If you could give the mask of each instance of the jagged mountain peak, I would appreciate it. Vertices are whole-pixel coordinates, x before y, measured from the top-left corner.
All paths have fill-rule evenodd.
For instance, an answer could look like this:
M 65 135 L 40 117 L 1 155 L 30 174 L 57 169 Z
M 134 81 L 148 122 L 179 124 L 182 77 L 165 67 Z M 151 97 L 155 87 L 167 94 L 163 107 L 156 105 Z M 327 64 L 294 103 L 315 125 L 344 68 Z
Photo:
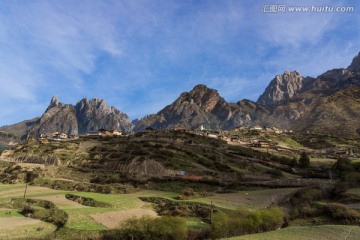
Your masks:
M 89 107 L 102 108 L 107 108 L 111 109 L 113 107 L 108 106 L 105 100 L 103 99 L 95 98 L 91 99 L 83 98 L 83 99 L 79 101 L 76 105 L 80 107 L 81 108 L 85 107 Z
M 259 98 L 257 102 L 262 105 L 268 107 L 273 107 L 281 104 L 292 98 L 298 94 L 302 88 L 304 84 L 304 79 L 302 75 L 297 71 L 286 71 L 282 74 L 276 75 L 274 79 L 270 83 L 263 94 Z
M 202 84 L 199 84 L 197 85 L 189 92 L 194 93 L 203 93 L 209 91 L 216 91 L 216 90 L 208 88 L 206 85 Z
M 53 96 L 50 102 L 50 103 L 49 107 L 53 107 L 58 106 L 59 103 L 58 98 L 57 96 Z
M 251 120 L 252 116 L 241 110 L 240 106 L 226 102 L 219 94 L 217 90 L 209 88 L 202 84 L 200 84 L 195 86 L 191 91 L 182 93 L 172 104 L 167 106 L 156 114 L 153 114 L 146 117 L 137 122 L 134 131 L 141 131 L 148 127 L 152 127 L 158 129 L 178 127 L 193 128 L 198 128 L 202 126 L 213 129 L 230 129 Z M 247 106 L 245 110 L 246 112 L 249 108 Z
M 58 96 L 57 98 L 57 96 L 53 96 L 51 100 L 50 101 L 48 108 L 45 110 L 47 111 L 52 108 L 59 106 Z
M 70 104 L 65 104 L 58 101 L 58 97 L 54 96 L 51 100 L 49 106 L 41 117 L 31 128 L 27 133 L 27 136 L 34 135 L 38 135 L 42 133 L 50 134 L 56 132 L 62 132 L 70 134 L 83 134 L 92 131 L 98 130 L 102 128 L 118 130 L 125 132 L 131 132 L 133 128 L 129 118 L 126 114 L 113 107 L 108 106 L 105 100 L 103 99 L 94 98 L 90 100 L 86 98 L 81 99 L 75 106 Z
M 65 106 L 65 104 L 60 102 L 59 101 L 57 96 L 55 94 L 55 97 L 54 95 L 50 101 L 49 105 L 45 112 L 46 113 L 52 109 L 54 109 L 60 107 L 60 108 Z
M 210 112 L 214 109 L 216 105 L 221 104 L 226 104 L 225 100 L 220 96 L 217 90 L 209 88 L 205 85 L 203 84 L 199 84 L 194 87 L 190 92 L 186 92 L 182 93 L 178 99 L 174 102 L 175 106 L 177 106 L 183 104 L 188 104 L 199 107 L 208 112 Z
M 360 51 L 353 59 L 351 64 L 348 68 L 348 70 L 359 72 L 360 72 Z

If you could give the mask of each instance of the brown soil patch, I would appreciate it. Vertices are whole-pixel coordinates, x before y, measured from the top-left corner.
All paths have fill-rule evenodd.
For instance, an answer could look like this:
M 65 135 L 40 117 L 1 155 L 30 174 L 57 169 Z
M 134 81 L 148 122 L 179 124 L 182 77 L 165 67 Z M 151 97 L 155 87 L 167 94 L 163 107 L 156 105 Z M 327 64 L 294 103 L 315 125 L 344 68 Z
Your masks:
M 148 215 L 149 216 L 153 217 L 157 217 L 158 216 L 156 212 L 155 211 L 151 209 L 146 209 L 139 208 L 135 209 L 125 210 L 120 211 L 103 213 L 94 214 L 90 215 L 94 220 L 100 223 L 109 228 L 116 228 L 120 226 L 123 222 L 131 218 L 136 217 L 140 217 Z
M 9 229 L 21 226 L 36 224 L 41 222 L 40 220 L 36 219 L 21 217 L 11 217 L 7 218 L 0 218 L 0 229 Z
M 76 202 L 66 199 L 65 195 L 54 195 L 52 196 L 46 196 L 36 197 L 36 199 L 44 200 L 52 202 L 56 204 L 66 204 L 71 205 L 71 208 L 83 208 L 88 207 L 83 205 L 82 205 Z

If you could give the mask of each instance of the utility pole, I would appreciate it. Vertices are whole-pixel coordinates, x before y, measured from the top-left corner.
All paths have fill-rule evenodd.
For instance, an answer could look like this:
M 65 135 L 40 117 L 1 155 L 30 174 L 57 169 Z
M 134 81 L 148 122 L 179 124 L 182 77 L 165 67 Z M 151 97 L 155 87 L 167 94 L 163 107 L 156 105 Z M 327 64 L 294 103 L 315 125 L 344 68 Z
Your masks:
M 211 200 L 210 213 L 210 224 L 212 224 L 212 220 L 213 208 L 213 203 Z
M 27 190 L 28 184 L 32 181 L 37 177 L 37 174 L 35 174 L 32 172 L 27 172 L 25 176 L 26 188 L 25 186 L 24 197 L 25 200 Z
M 28 182 L 26 182 L 26 185 L 24 193 L 24 198 L 23 196 L 24 200 L 26 195 L 27 190 Z
M 331 169 L 329 167 L 329 180 L 332 181 L 333 180 L 332 177 Z

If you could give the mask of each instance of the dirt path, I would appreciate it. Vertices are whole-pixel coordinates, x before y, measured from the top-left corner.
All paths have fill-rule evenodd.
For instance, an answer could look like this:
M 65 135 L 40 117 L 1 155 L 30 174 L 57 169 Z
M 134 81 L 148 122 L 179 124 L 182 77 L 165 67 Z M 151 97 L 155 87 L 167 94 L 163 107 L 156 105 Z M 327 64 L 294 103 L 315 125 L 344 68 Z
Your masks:
M 11 217 L 7 218 L 0 218 L 0 230 L 5 229 L 9 229 L 17 227 L 22 226 L 30 225 L 40 223 L 41 221 L 36 219 L 21 217 Z
M 156 217 L 158 216 L 156 212 L 155 211 L 151 209 L 146 209 L 138 208 L 136 209 L 124 210 L 120 211 L 103 213 L 94 214 L 90 215 L 94 220 L 100 223 L 109 228 L 114 228 L 119 227 L 122 223 L 128 219 L 135 217 L 139 217 L 149 215 L 147 216 Z

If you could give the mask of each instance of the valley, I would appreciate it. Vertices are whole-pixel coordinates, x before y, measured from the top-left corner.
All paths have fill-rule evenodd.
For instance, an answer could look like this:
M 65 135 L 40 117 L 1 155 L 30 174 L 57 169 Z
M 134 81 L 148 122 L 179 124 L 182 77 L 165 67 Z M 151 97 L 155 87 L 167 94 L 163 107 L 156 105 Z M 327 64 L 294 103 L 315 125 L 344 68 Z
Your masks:
M 304 77 L 297 71 L 287 71 L 274 77 L 256 102 L 244 99 L 230 104 L 217 91 L 200 83 L 188 92 L 184 92 L 172 103 L 156 113 L 131 121 L 126 113 L 108 105 L 104 99 L 90 99 L 84 98 L 73 105 L 61 103 L 55 95 L 42 116 L 0 128 L 0 238 L 11 239 L 131 239 L 224 239 L 232 237 L 236 239 L 290 239 L 293 234 L 301 234 L 303 239 L 312 239 L 315 235 L 322 239 L 333 239 L 338 238 L 355 239 L 360 223 L 360 176 L 359 73 L 360 55 L 356 55 L 349 67 L 330 70 L 316 77 Z
M 354 158 L 359 147 L 357 138 L 342 138 L 312 134 L 276 133 L 272 131 L 243 129 L 215 133 L 205 130 L 198 132 L 179 130 L 149 130 L 132 135 L 116 136 L 81 136 L 75 139 L 45 141 L 34 137 L 1 153 L 0 160 L 0 210 L 0 221 L 17 223 L 2 226 L 2 236 L 15 239 L 30 237 L 38 239 L 117 239 L 117 235 L 125 238 L 150 234 L 151 239 L 215 239 L 281 229 L 261 235 L 250 235 L 254 239 L 263 237 L 285 239 L 294 232 L 306 231 L 310 233 L 315 224 L 320 231 L 336 231 L 340 224 L 344 224 L 355 233 L 360 220 L 359 208 L 360 198 L 358 187 L 360 183 L 358 158 Z M 168 235 L 156 235 L 164 222 L 174 222 Z M 346 160 L 351 152 L 320 151 L 327 148 L 352 149 L 352 160 Z M 304 151 L 311 161 L 303 166 L 299 159 Z M 340 210 L 341 215 L 331 215 L 332 208 Z M 148 230 L 141 229 L 142 224 L 149 225 Z M 266 142 L 264 146 L 258 145 L 261 140 Z M 304 234 L 304 239 L 311 239 L 309 235 Z M 153 222 L 157 222 L 156 227 L 151 227 Z M 271 147 L 266 141 L 272 141 Z

